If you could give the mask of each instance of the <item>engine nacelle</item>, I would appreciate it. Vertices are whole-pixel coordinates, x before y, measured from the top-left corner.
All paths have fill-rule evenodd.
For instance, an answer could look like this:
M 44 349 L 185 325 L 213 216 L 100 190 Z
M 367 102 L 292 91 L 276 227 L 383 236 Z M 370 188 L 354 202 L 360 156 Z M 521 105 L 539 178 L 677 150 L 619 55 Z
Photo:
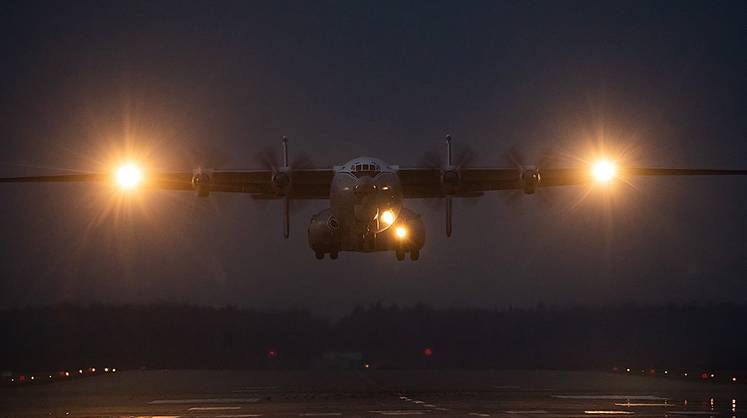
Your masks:
M 290 176 L 287 172 L 283 171 L 278 171 L 272 175 L 271 179 L 273 186 L 277 189 L 283 190 L 289 186 L 290 182 Z
M 525 194 L 534 194 L 541 181 L 541 177 L 540 173 L 538 169 L 525 169 L 521 171 L 520 178 L 521 188 Z
M 461 177 L 459 172 L 455 167 L 450 167 L 442 172 L 442 184 L 444 188 L 447 193 L 454 193 L 459 186 L 461 181 Z
M 308 228 L 308 238 L 310 247 L 318 254 L 331 253 L 335 253 L 340 250 L 342 227 L 341 222 L 333 215 L 329 209 L 325 209 L 317 214 L 312 216 L 310 224 Z
M 194 189 L 197 196 L 201 197 L 205 197 L 209 196 L 210 190 L 210 175 L 202 171 L 193 173 L 192 184 Z

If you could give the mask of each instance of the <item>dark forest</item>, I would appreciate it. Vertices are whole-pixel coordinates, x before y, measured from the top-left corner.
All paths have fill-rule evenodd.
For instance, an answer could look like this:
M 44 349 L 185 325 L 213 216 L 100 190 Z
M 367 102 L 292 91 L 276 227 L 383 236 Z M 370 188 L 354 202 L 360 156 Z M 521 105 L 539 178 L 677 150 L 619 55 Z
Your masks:
M 124 369 L 142 368 L 241 369 L 295 369 L 320 367 L 321 359 L 333 353 L 360 353 L 360 364 L 352 367 L 393 368 L 520 368 L 598 370 L 668 370 L 701 372 L 705 370 L 747 370 L 747 341 L 740 329 L 747 319 L 747 306 L 723 304 L 700 305 L 694 304 L 658 306 L 622 305 L 614 307 L 565 308 L 538 306 L 531 309 L 437 309 L 422 305 L 407 307 L 373 305 L 357 308 L 344 317 L 333 320 L 298 309 L 268 311 L 230 307 L 215 308 L 176 304 L 160 304 L 129 306 L 79 306 L 69 305 L 13 309 L 0 312 L 0 329 L 4 342 L 0 347 L 0 370 L 19 372 L 72 369 L 107 365 Z

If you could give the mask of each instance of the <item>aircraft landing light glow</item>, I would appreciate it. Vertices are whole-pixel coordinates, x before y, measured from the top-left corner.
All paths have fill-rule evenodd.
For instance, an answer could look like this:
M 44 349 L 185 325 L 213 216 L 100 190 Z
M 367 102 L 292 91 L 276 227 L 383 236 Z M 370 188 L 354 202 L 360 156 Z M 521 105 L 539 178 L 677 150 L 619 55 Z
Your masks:
M 123 189 L 133 189 L 141 182 L 143 177 L 141 169 L 137 165 L 130 163 L 128 163 L 123 165 L 118 168 L 115 174 L 116 179 L 116 183 Z
M 605 160 L 600 160 L 595 162 L 592 168 L 592 174 L 594 178 L 597 182 L 603 183 L 607 183 L 615 177 L 616 173 L 616 169 L 615 165 L 611 161 Z
M 407 230 L 406 228 L 402 226 L 398 226 L 397 228 L 396 226 L 395 232 L 396 236 L 401 239 L 405 238 L 407 235 Z
M 380 219 L 386 226 L 390 225 L 394 222 L 395 218 L 394 213 L 390 210 L 385 210 L 381 215 Z

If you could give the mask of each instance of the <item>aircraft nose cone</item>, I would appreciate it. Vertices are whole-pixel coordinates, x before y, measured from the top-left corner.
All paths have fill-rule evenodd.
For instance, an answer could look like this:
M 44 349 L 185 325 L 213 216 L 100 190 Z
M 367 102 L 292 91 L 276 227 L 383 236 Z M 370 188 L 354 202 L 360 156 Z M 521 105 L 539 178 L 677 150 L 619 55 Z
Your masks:
M 376 191 L 376 186 L 370 178 L 363 178 L 359 180 L 359 182 L 354 188 L 354 193 L 359 196 L 369 195 Z

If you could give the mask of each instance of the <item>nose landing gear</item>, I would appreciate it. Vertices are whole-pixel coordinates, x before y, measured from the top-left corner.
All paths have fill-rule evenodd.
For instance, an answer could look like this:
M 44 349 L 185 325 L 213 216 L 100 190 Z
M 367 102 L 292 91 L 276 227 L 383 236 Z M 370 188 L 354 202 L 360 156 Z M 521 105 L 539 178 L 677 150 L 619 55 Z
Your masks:
M 333 250 L 329 252 L 329 258 L 333 260 L 339 259 L 338 258 L 339 254 L 339 250 Z M 315 258 L 319 260 L 324 259 L 325 256 L 325 252 L 321 251 L 315 251 Z
M 395 252 L 396 259 L 399 261 L 403 261 L 405 259 L 406 251 L 405 249 L 396 249 Z M 417 261 L 419 258 L 419 249 L 411 249 L 410 251 L 409 249 L 410 259 L 413 261 Z

